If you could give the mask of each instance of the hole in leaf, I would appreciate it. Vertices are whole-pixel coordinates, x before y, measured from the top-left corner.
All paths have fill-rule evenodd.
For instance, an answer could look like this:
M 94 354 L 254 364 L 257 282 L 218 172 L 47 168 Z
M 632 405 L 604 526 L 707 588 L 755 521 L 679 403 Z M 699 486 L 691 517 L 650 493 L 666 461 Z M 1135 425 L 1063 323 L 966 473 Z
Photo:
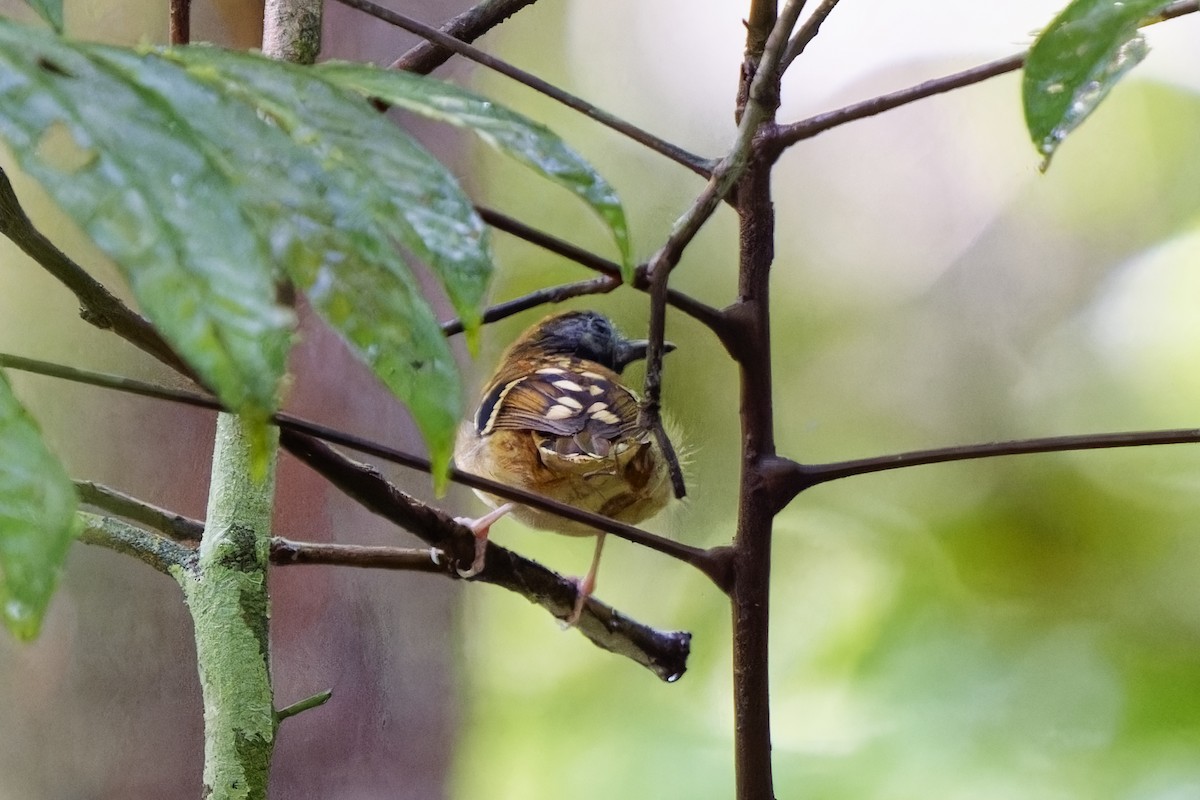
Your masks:
M 81 146 L 67 125 L 61 120 L 49 126 L 42 134 L 37 145 L 37 157 L 45 163 L 68 174 L 74 174 L 87 168 L 96 161 L 98 154 L 94 148 Z
M 46 71 L 64 77 L 73 78 L 74 76 L 66 69 L 50 59 L 43 56 L 37 59 L 37 66 Z

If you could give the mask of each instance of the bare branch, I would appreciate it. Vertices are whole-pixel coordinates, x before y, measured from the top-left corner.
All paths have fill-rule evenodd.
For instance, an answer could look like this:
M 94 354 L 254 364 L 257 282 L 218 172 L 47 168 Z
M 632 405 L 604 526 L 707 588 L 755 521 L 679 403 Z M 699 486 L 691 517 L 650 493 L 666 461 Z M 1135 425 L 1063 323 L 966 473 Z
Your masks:
M 791 63 L 804 51 L 807 46 L 818 34 L 822 25 L 836 6 L 839 0 L 823 0 L 820 4 L 804 22 L 790 40 L 781 61 L 781 69 L 786 70 Z
M 453 17 L 439 28 L 442 33 L 464 42 L 472 42 L 523 9 L 533 4 L 537 0 L 484 0 L 477 5 Z M 390 64 L 389 68 L 427 75 L 454 55 L 453 51 L 426 41 L 412 48 Z
M 179 45 L 185 45 L 190 43 L 190 26 L 191 0 L 169 0 L 168 6 L 169 20 L 169 42 L 172 46 Z
M 195 562 L 196 551 L 179 544 L 166 537 L 115 518 L 84 512 L 77 512 L 77 516 L 83 525 L 78 539 L 84 543 L 105 547 L 124 554 L 133 556 L 163 573 L 174 576 L 179 569 L 191 569 Z
M 293 63 L 308 65 L 315 63 L 321 48 L 323 0 L 265 0 L 264 23 L 262 46 L 263 53 L 269 57 Z
M 772 145 L 780 150 L 830 129 L 855 120 L 866 118 L 915 101 L 984 81 L 990 78 L 1016 70 L 1024 65 L 1025 54 L 1019 54 L 995 60 L 969 69 L 926 81 L 920 84 L 853 104 L 794 123 L 778 126 L 772 136 Z
M 1150 21 L 1148 24 L 1153 24 L 1159 21 L 1163 21 L 1199 11 L 1200 11 L 1200 0 L 1183 0 L 1172 4 L 1161 11 L 1156 19 Z
M 924 465 L 1016 455 L 1151 446 L 1200 443 L 1200 429 L 1168 429 L 1160 430 L 1068 435 L 936 448 L 822 464 L 803 464 L 787 461 L 786 474 L 781 474 L 778 483 L 782 507 L 803 490 L 819 484 L 859 475 Z
M 299 542 L 280 537 L 272 537 L 270 545 L 271 563 L 280 566 L 305 565 L 331 565 L 361 568 L 438 573 L 448 573 L 444 558 L 439 564 L 439 550 L 329 543 Z
M 660 405 L 668 287 L 669 276 L 687 246 L 714 212 L 720 202 L 736 185 L 750 164 L 754 143 L 761 127 L 772 119 L 779 102 L 778 87 L 782 54 L 804 4 L 803 0 L 788 0 L 773 27 L 747 92 L 748 101 L 741 118 L 735 143 L 728 155 L 718 164 L 705 188 L 685 214 L 677 220 L 667 240 L 651 259 L 647 267 L 651 298 L 649 333 L 645 387 L 641 418 L 643 427 L 654 432 L 659 444 L 669 451 L 670 443 L 662 428 Z M 674 469 L 672 478 L 677 496 L 683 496 L 682 476 Z M 713 331 L 726 342 L 727 329 L 723 325 Z
M 285 429 L 281 434 L 281 443 L 291 452 L 369 510 L 410 530 L 431 545 L 460 556 L 460 562 L 470 562 L 474 539 L 470 531 L 435 509 L 415 502 L 386 481 L 375 468 L 348 459 L 317 440 Z M 634 660 L 667 681 L 674 681 L 683 673 L 690 648 L 690 633 L 658 631 L 631 620 L 590 596 L 578 624 L 579 631 L 597 646 Z M 567 619 L 573 610 L 578 590 L 576 583 L 489 541 L 484 570 L 474 580 L 493 584 L 517 593 L 548 611 L 558 619 Z M 454 575 L 452 558 L 445 560 L 441 568 Z M 412 525 L 417 513 L 426 519 L 422 525 Z
M 511 217 L 489 208 L 477 206 L 476 210 L 487 223 L 495 228 L 575 262 L 590 269 L 612 277 L 620 277 L 621 272 L 620 265 L 519 221 Z M 720 311 L 684 293 L 671 289 L 667 295 L 667 303 L 700 322 L 712 330 L 718 331 L 725 322 Z M 638 269 L 633 287 L 642 291 L 648 291 L 650 286 L 645 269 Z
M 730 581 L 727 559 L 721 549 L 708 550 L 692 547 L 620 522 L 567 505 L 544 496 L 452 469 L 449 477 L 454 482 L 576 521 L 671 557 L 695 567 L 725 590 Z M 288 415 L 278 415 L 276 421 L 283 430 L 282 445 L 315 469 L 314 461 L 325 457 L 325 452 L 316 448 L 316 444 L 305 442 L 306 438 L 332 442 L 374 456 L 426 472 L 430 471 L 429 462 L 425 459 Z M 409 507 L 407 522 L 397 522 L 436 547 L 453 550 L 455 555 L 470 558 L 474 541 L 462 536 L 467 530 L 441 511 L 424 505 L 414 498 L 408 498 Z M 363 472 L 363 479 L 373 491 L 377 488 L 372 475 Z M 352 496 L 360 500 L 344 486 L 337 485 Z
M 327 689 L 276 711 L 275 718 L 276 726 L 291 717 L 325 704 L 332 696 L 332 690 Z
M 868 117 L 935 95 L 978 83 L 1021 68 L 1024 64 L 1027 53 L 1022 53 L 999 59 L 974 67 L 827 112 L 790 124 L 778 126 L 772 136 L 772 145 L 780 151 L 787 147 L 843 124 Z M 1142 22 L 1142 27 L 1200 11 L 1200 0 L 1183 0 L 1167 7 L 1158 16 Z
M 194 381 L 194 374 L 161 337 L 149 322 L 131 309 L 58 248 L 35 227 L 21 206 L 6 172 L 0 168 L 0 232 L 74 294 L 80 303 L 81 318 L 98 328 L 111 331 Z
M 433 550 L 392 547 L 381 547 L 346 544 L 299 542 L 280 537 L 272 537 L 270 557 L 273 563 L 281 566 L 314 564 L 445 573 L 446 567 L 437 563 L 437 555 Z M 83 502 L 149 527 L 178 542 L 200 542 L 205 523 L 164 509 L 106 486 L 86 481 L 76 481 L 75 485 Z
M 508 77 L 565 105 L 641 144 L 703 177 L 709 177 L 713 165 L 712 161 L 693 154 L 579 98 L 564 91 L 548 82 L 423 23 L 367 0 L 339 0 L 339 2 L 413 33 Z
M 199 542 L 204 532 L 204 523 L 165 509 L 106 486 L 88 481 L 76 481 L 75 485 L 81 499 L 85 503 L 149 527 L 176 541 Z
M 489 307 L 483 313 L 483 323 L 491 323 L 542 305 L 560 303 L 572 298 L 588 295 L 609 293 L 622 284 L 621 278 L 608 275 L 604 275 L 592 279 L 540 289 L 512 300 Z M 447 336 L 456 335 L 463 332 L 463 324 L 458 318 L 441 324 L 442 332 Z

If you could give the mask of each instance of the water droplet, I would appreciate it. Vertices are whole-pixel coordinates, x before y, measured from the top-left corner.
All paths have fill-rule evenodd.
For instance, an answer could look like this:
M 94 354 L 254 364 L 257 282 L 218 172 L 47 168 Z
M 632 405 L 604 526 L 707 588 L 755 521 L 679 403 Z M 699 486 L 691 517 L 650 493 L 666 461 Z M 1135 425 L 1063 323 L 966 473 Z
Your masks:
M 16 599 L 10 599 L 5 605 L 4 612 L 6 617 L 14 623 L 24 623 L 33 617 L 33 609 L 28 605 Z

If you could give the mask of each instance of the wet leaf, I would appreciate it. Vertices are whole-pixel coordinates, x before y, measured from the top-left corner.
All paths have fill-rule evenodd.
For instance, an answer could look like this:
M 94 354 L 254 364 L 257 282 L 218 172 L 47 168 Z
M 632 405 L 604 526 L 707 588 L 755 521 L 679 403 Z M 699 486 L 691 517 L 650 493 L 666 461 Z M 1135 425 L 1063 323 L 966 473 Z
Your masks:
M 1041 168 L 1044 172 L 1060 143 L 1090 115 L 1120 78 L 1144 58 L 1148 49 L 1143 37 L 1138 33 L 1138 24 L 1170 4 L 1162 0 L 1075 0 L 1043 32 L 1030 50 L 1023 77 L 1023 100 L 1026 124 L 1035 146 L 1044 157 Z
M 75 536 L 74 515 L 77 503 L 74 486 L 57 460 L 46 448 L 36 425 L 14 397 L 4 375 L 0 372 L 0 615 L 11 633 L 21 639 L 32 639 L 37 635 L 44 614 L 58 582 L 58 577 L 70 543 Z
M 270 253 L 238 199 L 243 172 L 207 137 L 202 116 L 219 106 L 234 128 L 250 130 L 263 127 L 250 107 L 237 107 L 214 98 L 199 108 L 181 109 L 173 93 L 191 94 L 185 74 L 161 75 L 145 62 L 120 65 L 102 55 L 119 51 L 74 46 L 48 32 L 0 20 L 0 134 L 23 167 L 117 264 L 128 281 L 141 308 L 167 340 L 229 408 L 264 421 L 275 408 L 277 387 L 284 370 L 293 318 L 289 311 L 276 305 Z
M 623 277 L 628 282 L 632 280 L 634 267 L 626 219 L 616 192 L 595 169 L 550 129 L 500 105 L 450 84 L 403 72 L 341 62 L 330 62 L 316 66 L 318 72 L 342 85 L 420 115 L 468 129 L 490 145 L 573 192 L 591 206 L 609 228 L 620 252 Z

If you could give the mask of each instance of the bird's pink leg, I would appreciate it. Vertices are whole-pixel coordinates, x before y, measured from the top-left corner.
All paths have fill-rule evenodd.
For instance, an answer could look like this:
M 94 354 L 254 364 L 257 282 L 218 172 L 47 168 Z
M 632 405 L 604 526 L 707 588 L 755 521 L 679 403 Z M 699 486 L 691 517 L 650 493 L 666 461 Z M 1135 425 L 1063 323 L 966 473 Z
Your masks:
M 585 577 L 578 582 L 578 592 L 576 602 L 572 613 L 565 621 L 565 627 L 573 627 L 578 623 L 587 599 L 595 590 L 597 574 L 606 534 L 602 532 L 597 534 L 597 539 L 591 566 Z

